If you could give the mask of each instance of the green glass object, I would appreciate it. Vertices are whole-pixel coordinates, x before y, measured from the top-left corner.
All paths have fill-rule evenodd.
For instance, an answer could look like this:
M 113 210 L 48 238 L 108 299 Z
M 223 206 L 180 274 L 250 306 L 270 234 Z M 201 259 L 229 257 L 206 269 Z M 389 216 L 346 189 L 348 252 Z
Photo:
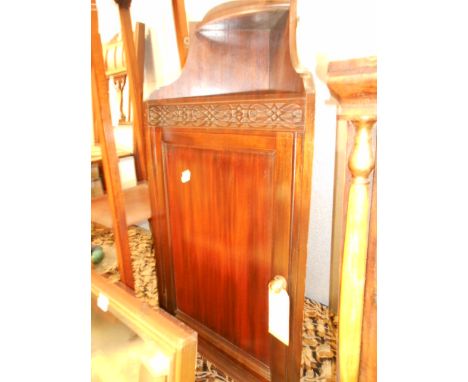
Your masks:
M 98 264 L 103 260 L 104 256 L 104 252 L 102 248 L 103 247 L 97 246 L 92 252 L 91 256 L 91 260 L 93 264 Z

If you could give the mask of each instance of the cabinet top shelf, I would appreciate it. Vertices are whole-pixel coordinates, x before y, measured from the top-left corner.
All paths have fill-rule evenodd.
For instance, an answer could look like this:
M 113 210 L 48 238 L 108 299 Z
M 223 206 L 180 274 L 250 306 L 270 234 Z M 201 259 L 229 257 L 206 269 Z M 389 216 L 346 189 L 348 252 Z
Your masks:
M 150 95 L 149 101 L 154 100 L 247 93 L 261 95 L 267 92 L 305 94 L 304 81 L 301 74 L 297 73 L 292 63 L 297 61 L 295 47 L 290 47 L 290 33 L 296 34 L 290 29 L 290 14 L 289 3 L 285 1 L 235 1 L 213 8 L 191 33 L 189 51 L 186 63 L 178 80 L 167 86 L 157 90 Z

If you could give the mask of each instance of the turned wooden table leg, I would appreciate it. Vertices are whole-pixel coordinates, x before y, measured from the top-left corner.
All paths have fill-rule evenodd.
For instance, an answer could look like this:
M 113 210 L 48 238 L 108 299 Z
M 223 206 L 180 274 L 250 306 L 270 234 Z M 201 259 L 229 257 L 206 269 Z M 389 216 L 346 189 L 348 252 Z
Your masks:
M 370 197 L 370 177 L 375 165 L 375 161 L 372 146 L 372 132 L 375 122 L 375 117 L 367 117 L 363 116 L 352 121 L 356 129 L 355 144 L 349 160 L 349 166 L 352 176 L 348 200 L 348 207 L 342 265 L 342 276 L 340 292 L 339 319 L 339 373 L 341 382 L 358 382 L 359 376 L 364 298 L 369 229 Z

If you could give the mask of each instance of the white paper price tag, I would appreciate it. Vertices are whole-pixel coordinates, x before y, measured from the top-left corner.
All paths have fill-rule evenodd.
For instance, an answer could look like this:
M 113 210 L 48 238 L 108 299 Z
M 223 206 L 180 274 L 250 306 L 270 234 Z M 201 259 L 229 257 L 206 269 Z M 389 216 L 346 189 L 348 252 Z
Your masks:
M 289 346 L 289 319 L 290 311 L 289 313 L 290 305 L 289 296 L 286 290 L 282 289 L 278 292 L 273 291 L 269 288 L 269 333 L 271 334 L 286 345 Z

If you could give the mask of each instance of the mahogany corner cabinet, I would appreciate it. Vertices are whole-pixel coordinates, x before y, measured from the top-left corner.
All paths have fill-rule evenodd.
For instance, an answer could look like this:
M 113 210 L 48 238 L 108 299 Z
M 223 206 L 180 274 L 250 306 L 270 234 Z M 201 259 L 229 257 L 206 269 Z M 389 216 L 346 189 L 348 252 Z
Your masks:
M 191 33 L 188 57 L 180 77 L 177 81 L 152 93 L 144 105 L 150 196 L 152 208 L 151 227 L 154 236 L 160 306 L 198 332 L 199 351 L 237 381 L 299 382 L 304 295 L 312 169 L 315 95 L 311 75 L 298 69 L 295 43 L 296 13 L 286 1 L 234 1 L 212 9 Z M 282 276 L 290 299 L 289 310 L 289 341 L 287 345 L 269 333 L 269 283 L 276 276 Z

